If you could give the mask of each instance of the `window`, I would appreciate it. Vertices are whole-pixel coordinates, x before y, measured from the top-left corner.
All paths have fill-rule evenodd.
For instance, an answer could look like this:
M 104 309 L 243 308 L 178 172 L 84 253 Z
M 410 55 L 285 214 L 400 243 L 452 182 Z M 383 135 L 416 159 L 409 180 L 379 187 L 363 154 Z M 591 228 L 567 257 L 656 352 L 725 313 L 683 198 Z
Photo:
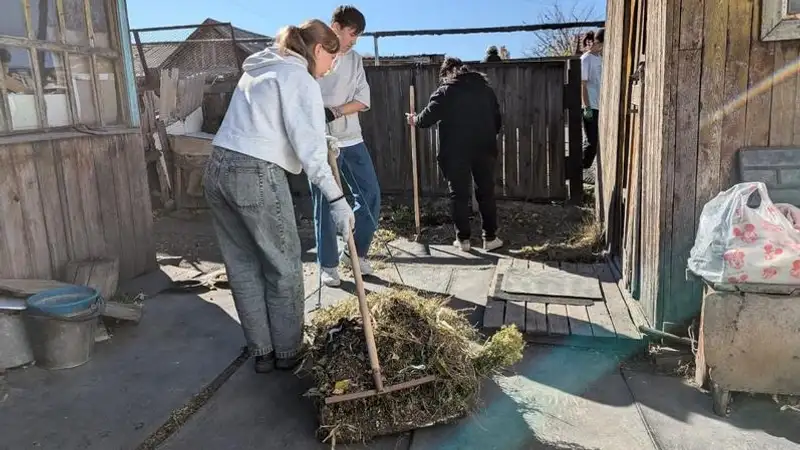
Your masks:
M 16 0 L 6 2 L 0 20 L 0 94 L 0 132 L 7 133 L 83 125 L 92 126 L 111 126 L 124 124 L 124 111 L 121 107 L 122 66 L 116 36 L 115 2 L 111 0 Z
M 762 11 L 761 40 L 767 41 L 800 40 L 800 0 L 762 0 Z

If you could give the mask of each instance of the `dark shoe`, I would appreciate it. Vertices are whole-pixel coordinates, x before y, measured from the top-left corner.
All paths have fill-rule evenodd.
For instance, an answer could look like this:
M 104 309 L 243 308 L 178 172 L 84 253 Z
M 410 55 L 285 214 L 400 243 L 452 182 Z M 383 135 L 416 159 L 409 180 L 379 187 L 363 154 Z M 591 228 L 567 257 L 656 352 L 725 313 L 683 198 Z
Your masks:
M 254 359 L 255 361 L 254 367 L 256 373 L 263 374 L 269 373 L 273 371 L 276 367 L 276 362 L 275 358 L 274 353 L 271 353 L 267 355 L 256 356 Z
M 292 357 L 290 358 L 278 358 L 275 362 L 275 368 L 279 370 L 287 371 L 295 369 L 301 362 L 300 357 Z

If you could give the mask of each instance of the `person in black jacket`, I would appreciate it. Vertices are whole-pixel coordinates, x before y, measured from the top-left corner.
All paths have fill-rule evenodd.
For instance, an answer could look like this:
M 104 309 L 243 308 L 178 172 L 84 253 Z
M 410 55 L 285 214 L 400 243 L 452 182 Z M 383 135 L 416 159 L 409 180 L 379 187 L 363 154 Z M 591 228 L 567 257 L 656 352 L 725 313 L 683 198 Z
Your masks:
M 482 220 L 484 249 L 491 251 L 501 247 L 503 243 L 497 236 L 497 217 L 494 190 L 494 179 L 495 165 L 498 153 L 496 139 L 502 124 L 497 98 L 485 75 L 474 71 L 457 58 L 447 58 L 443 63 L 439 72 L 441 84 L 431 97 L 427 106 L 417 115 L 407 114 L 409 124 L 425 129 L 439 123 L 440 150 L 437 157 L 440 169 L 448 182 L 451 201 L 451 211 L 458 237 L 454 245 L 465 251 L 470 251 L 470 218 L 473 180 Z

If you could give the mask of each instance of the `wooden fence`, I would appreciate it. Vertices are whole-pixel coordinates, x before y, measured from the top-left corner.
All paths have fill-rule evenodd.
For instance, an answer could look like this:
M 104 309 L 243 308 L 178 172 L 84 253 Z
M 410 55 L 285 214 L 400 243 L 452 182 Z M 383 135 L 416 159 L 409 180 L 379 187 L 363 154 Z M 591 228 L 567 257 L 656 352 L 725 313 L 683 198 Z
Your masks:
M 503 115 L 504 127 L 498 138 L 499 157 L 496 172 L 498 198 L 538 201 L 568 200 L 579 204 L 582 199 L 580 80 L 580 60 L 576 58 L 553 58 L 532 61 L 479 64 L 475 68 L 486 73 L 498 97 Z M 416 111 L 422 110 L 438 83 L 438 65 L 408 65 L 404 66 L 375 66 L 365 68 L 371 90 L 372 108 L 361 115 L 362 130 L 380 181 L 382 192 L 392 194 L 410 194 L 412 183 L 412 165 L 410 151 L 410 131 L 403 114 L 409 110 L 409 88 L 413 83 L 416 93 Z M 438 129 L 417 130 L 418 168 L 421 193 L 431 196 L 445 195 L 448 188 L 437 167 Z M 205 131 L 216 132 L 229 102 L 232 85 L 211 88 L 204 99 Z M 293 177 L 292 186 L 295 194 L 302 195 L 309 191 L 304 177 Z

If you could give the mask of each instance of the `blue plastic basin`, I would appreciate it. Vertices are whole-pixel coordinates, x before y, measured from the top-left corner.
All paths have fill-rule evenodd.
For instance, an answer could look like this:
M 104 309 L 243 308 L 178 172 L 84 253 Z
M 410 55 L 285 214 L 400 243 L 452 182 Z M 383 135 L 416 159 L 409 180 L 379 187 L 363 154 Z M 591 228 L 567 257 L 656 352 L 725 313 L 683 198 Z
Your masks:
M 26 301 L 29 313 L 33 313 L 40 312 L 48 315 L 67 316 L 83 312 L 89 309 L 97 303 L 99 299 L 99 292 L 91 287 L 74 285 L 49 290 L 41 292 L 30 297 Z

